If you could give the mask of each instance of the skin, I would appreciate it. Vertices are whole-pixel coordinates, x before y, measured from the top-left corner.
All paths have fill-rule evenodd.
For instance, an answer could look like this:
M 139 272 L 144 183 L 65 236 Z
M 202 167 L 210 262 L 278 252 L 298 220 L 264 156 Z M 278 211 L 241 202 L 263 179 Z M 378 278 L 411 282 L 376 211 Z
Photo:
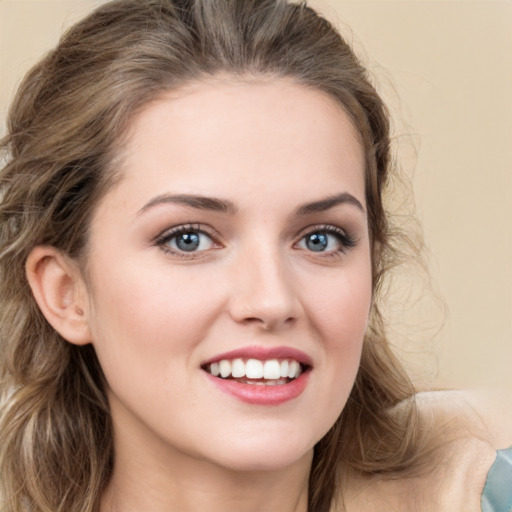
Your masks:
M 317 91 L 282 80 L 232 81 L 218 78 L 172 91 L 146 107 L 134 121 L 120 158 L 122 179 L 103 197 L 92 219 L 85 269 L 51 247 L 35 247 L 27 261 L 27 275 L 35 297 L 47 319 L 71 344 L 93 343 L 107 380 L 113 425 L 116 460 L 113 475 L 102 497 L 101 512 L 167 511 L 307 511 L 307 489 L 313 446 L 327 431 L 343 409 L 357 371 L 371 300 L 371 264 L 364 189 L 364 158 L 359 139 L 347 115 L 334 100 Z M 450 393 L 418 394 L 418 406 L 432 432 L 431 470 L 409 478 L 366 480 L 355 474 L 346 478 L 342 496 L 348 512 L 382 510 L 382 506 L 398 511 L 480 511 L 480 496 L 498 444 L 471 404 Z M 301 395 L 278 405 L 250 404 L 219 390 L 202 367 L 204 361 L 233 349 L 248 347 L 291 347 L 305 352 L 312 362 L 306 388 Z M 182 226 L 200 236 L 200 245 L 193 251 L 180 250 L 174 228 Z M 312 250 L 310 234 L 325 234 L 329 244 L 321 251 Z M 212 209 L 204 197 L 222 199 L 224 207 Z M 332 234 L 328 227 L 339 229 L 352 240 Z
M 343 497 L 347 512 L 379 512 L 383 510 L 392 510 L 396 512 L 481 512 L 481 498 L 488 472 L 496 457 L 496 425 L 478 413 L 484 409 L 478 401 L 476 396 L 464 391 L 437 391 L 418 393 L 416 397 L 417 404 L 425 425 L 429 426 L 431 454 L 425 460 L 427 466 L 421 471 L 406 477 L 396 478 L 375 477 L 370 479 L 355 475 L 349 479 L 343 490 Z
M 356 376 L 371 302 L 371 263 L 364 188 L 364 157 L 359 138 L 347 114 L 331 97 L 283 79 L 236 81 L 221 77 L 170 92 L 146 107 L 134 120 L 121 156 L 121 180 L 101 200 L 91 222 L 86 272 L 60 280 L 60 293 L 85 323 L 78 335 L 68 321 L 66 335 L 72 343 L 93 343 L 106 377 L 113 421 L 116 459 L 113 477 L 102 499 L 102 511 L 213 511 L 231 509 L 245 512 L 265 510 L 306 511 L 308 479 L 313 449 L 342 411 Z M 312 363 L 307 384 L 300 396 L 278 405 L 249 404 L 218 389 L 201 366 L 204 361 L 230 350 L 248 346 L 294 348 L 306 353 Z M 180 251 L 168 230 L 184 225 L 201 237 L 200 249 L 191 252 Z M 226 212 L 176 200 L 176 195 L 215 198 L 230 203 Z M 310 235 L 325 235 L 329 245 L 321 252 L 310 249 Z M 339 199 L 320 208 L 304 207 L 335 196 Z M 49 276 L 60 273 L 46 263 Z

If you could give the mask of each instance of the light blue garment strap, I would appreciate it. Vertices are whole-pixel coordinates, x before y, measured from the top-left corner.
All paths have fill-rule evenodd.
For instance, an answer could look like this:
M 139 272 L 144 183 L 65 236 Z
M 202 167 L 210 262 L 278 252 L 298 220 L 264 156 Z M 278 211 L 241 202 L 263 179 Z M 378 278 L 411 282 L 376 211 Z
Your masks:
M 496 459 L 488 474 L 482 497 L 482 512 L 512 512 L 512 447 L 504 450 L 498 450 Z

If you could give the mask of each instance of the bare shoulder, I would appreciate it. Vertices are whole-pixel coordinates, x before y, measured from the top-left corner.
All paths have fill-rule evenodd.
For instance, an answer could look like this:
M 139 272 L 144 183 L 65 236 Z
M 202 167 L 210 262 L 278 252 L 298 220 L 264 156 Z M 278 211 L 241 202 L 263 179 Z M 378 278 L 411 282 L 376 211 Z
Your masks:
M 450 437 L 456 437 L 475 438 L 488 444 L 495 449 L 505 448 L 512 445 L 512 411 L 508 410 L 500 399 L 491 393 L 482 391 L 434 391 L 418 393 L 415 398 L 419 411 L 426 421 L 431 423 L 435 431 L 448 433 Z
M 351 478 L 344 498 L 347 512 L 355 512 L 359 510 L 370 512 L 385 510 L 395 512 L 481 512 L 481 496 L 488 472 L 496 457 L 496 449 L 502 447 L 502 443 L 512 444 L 512 439 L 507 439 L 506 431 L 495 425 L 496 415 L 489 412 L 492 408 L 478 396 L 463 392 L 443 392 L 420 393 L 414 397 L 422 420 L 422 428 L 428 429 L 430 449 L 426 452 L 429 459 L 428 469 L 419 473 L 402 477 L 387 478 L 383 477 L 361 478 Z

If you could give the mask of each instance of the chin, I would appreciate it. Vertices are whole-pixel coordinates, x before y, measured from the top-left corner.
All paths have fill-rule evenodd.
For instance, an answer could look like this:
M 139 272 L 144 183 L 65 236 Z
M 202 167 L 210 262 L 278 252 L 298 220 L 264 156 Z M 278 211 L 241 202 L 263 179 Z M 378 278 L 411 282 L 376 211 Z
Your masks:
M 238 472 L 274 472 L 283 470 L 295 465 L 299 465 L 305 463 L 310 466 L 313 455 L 313 448 L 310 448 L 308 451 L 300 453 L 275 452 L 263 454 L 243 453 L 233 453 L 233 456 L 217 463 L 227 469 Z
M 305 461 L 311 464 L 314 446 L 324 437 L 338 417 L 342 404 L 335 408 L 303 412 L 299 415 L 289 411 L 278 418 L 263 417 L 255 412 L 253 416 L 230 418 L 229 424 L 223 423 L 210 429 L 207 446 L 203 445 L 202 453 L 212 462 L 233 471 L 278 471 Z
M 215 454 L 211 454 L 211 460 L 217 464 L 231 470 L 239 472 L 266 471 L 278 471 L 303 462 L 311 463 L 315 441 L 289 436 L 274 435 L 268 435 L 254 436 L 249 439 L 229 439 L 228 448 L 221 451 L 217 449 Z

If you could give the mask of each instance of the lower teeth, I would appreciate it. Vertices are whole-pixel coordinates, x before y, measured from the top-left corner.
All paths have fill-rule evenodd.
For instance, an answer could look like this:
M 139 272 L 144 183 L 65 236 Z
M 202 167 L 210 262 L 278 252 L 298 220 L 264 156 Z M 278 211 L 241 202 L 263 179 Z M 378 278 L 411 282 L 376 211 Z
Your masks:
M 238 382 L 245 384 L 264 386 L 270 386 L 281 385 L 285 384 L 289 382 L 289 379 L 267 380 L 254 380 L 238 379 L 234 379 Z

